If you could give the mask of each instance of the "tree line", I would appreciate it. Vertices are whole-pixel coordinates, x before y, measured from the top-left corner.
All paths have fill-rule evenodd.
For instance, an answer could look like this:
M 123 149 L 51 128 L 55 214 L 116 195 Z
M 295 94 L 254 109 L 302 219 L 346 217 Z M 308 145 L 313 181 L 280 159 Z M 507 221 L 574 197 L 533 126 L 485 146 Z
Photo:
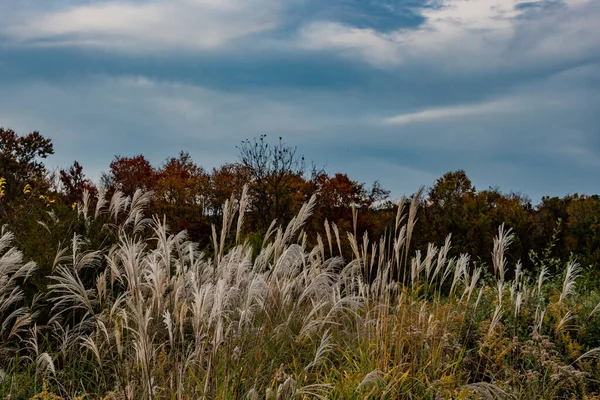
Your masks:
M 43 161 L 54 153 L 53 142 L 38 132 L 20 135 L 9 129 L 0 128 L 0 225 L 8 225 L 25 257 L 37 262 L 42 270 L 51 268 L 56 251 L 65 233 L 74 234 L 89 227 L 79 226 L 76 221 L 77 203 L 82 201 L 86 193 L 109 196 L 118 191 L 131 198 L 138 188 L 155 193 L 148 214 L 164 216 L 173 232 L 184 230 L 209 253 L 213 225 L 219 226 L 225 201 L 239 201 L 245 186 L 249 192 L 244 235 L 246 240 L 257 241 L 275 224 L 286 226 L 310 197 L 316 196 L 316 207 L 306 229 L 316 234 L 308 235 L 309 240 L 323 240 L 333 232 L 341 236 L 351 231 L 357 237 L 369 231 L 368 241 L 377 241 L 394 227 L 398 204 L 390 198 L 390 192 L 376 182 L 369 186 L 352 179 L 344 173 L 331 174 L 314 165 L 309 166 L 296 147 L 287 145 L 282 139 L 270 142 L 266 136 L 245 140 L 237 146 L 238 160 L 209 170 L 197 164 L 188 153 L 182 152 L 158 165 L 152 165 L 143 155 L 127 156 L 116 155 L 97 185 L 85 176 L 82 165 L 76 161 L 68 168 L 50 172 Z M 507 256 L 513 262 L 520 260 L 526 270 L 538 270 L 543 266 L 552 270 L 560 259 L 577 258 L 592 279 L 600 262 L 600 197 L 596 195 L 569 194 L 562 197 L 544 197 L 536 206 L 525 196 L 515 193 L 504 193 L 498 188 L 476 189 L 463 169 L 446 173 L 422 193 L 421 204 L 412 247 L 425 253 L 428 243 L 442 244 L 452 232 L 452 255 L 468 253 L 483 265 L 491 265 L 491 250 L 498 227 L 503 223 L 514 231 L 515 240 Z M 351 248 L 340 248 L 341 253 L 350 256 Z M 112 240 L 99 232 L 97 240 Z M 44 284 L 38 281 L 37 290 Z

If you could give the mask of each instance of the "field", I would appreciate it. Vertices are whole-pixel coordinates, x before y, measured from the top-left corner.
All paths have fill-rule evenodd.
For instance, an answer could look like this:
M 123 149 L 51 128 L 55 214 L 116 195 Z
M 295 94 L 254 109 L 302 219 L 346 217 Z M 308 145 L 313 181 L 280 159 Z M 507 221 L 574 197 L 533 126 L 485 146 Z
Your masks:
M 245 239 L 243 233 L 247 196 L 224 203 L 222 226 L 212 229 L 212 253 L 203 252 L 181 232 L 171 232 L 164 219 L 144 215 L 153 194 L 138 191 L 130 198 L 117 191 L 110 199 L 94 199 L 87 193 L 75 209 L 88 234 L 64 238 L 63 247 L 56 250 L 47 293 L 28 299 L 21 287 L 36 268 L 13 245 L 13 235 L 4 228 L 0 241 L 0 367 L 0 397 L 14 399 L 199 399 L 326 399 L 401 398 L 426 399 L 470 398 L 535 399 L 592 399 L 600 388 L 598 362 L 600 295 L 579 290 L 581 269 L 577 262 L 565 260 L 558 275 L 550 276 L 543 257 L 539 258 L 539 273 L 524 272 L 519 263 L 511 264 L 504 258 L 514 236 L 501 225 L 491 250 L 493 263 L 489 268 L 472 263 L 468 255 L 450 258 L 451 238 L 422 252 L 410 250 L 418 214 L 418 195 L 401 203 L 388 235 L 376 241 L 347 232 L 324 220 L 326 236 L 311 239 L 303 228 L 315 204 L 314 196 L 284 228 L 273 223 L 258 246 Z M 110 245 L 90 238 L 99 230 L 115 238 Z M 339 256 L 348 243 L 354 255 L 348 260 Z M 53 230 L 52 224 L 41 224 L 39 229 Z

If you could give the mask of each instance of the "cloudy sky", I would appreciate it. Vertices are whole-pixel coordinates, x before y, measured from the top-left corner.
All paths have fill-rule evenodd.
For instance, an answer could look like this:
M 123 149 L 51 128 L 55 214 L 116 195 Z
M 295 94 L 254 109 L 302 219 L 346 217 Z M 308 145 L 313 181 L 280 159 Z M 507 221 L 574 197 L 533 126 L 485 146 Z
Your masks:
M 68 166 L 77 158 L 93 178 L 106 168 L 115 154 L 130 156 L 141 153 L 157 164 L 183 150 L 189 151 L 197 163 L 209 168 L 236 159 L 236 146 L 242 140 L 264 134 L 274 140 L 279 136 L 330 172 L 346 172 L 354 179 L 369 183 L 377 179 L 396 196 L 413 193 L 421 184 L 428 185 L 448 170 L 465 169 L 479 190 L 494 186 L 529 195 L 535 203 L 543 194 L 600 193 L 600 0 L 264 0 L 1 0 L 0 5 L 0 125 L 24 133 L 35 130 L 54 140 L 56 153 L 48 162 L 53 166 Z

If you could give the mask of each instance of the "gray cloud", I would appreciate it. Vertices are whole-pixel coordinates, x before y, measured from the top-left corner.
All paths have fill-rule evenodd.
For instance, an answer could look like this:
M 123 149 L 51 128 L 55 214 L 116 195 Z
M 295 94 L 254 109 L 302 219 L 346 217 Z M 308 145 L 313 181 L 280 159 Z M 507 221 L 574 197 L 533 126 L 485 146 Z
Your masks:
M 63 3 L 50 10 L 42 10 L 34 8 L 18 13 L 13 13 L 13 18 L 5 22 L 0 31 L 22 44 L 44 46 L 72 46 L 102 49 L 112 51 L 139 53 L 162 51 L 170 52 L 181 50 L 194 51 L 220 48 L 237 39 L 275 28 L 278 23 L 280 6 L 278 0 L 152 0 L 143 2 L 137 1 L 105 1 L 81 4 L 76 2 Z

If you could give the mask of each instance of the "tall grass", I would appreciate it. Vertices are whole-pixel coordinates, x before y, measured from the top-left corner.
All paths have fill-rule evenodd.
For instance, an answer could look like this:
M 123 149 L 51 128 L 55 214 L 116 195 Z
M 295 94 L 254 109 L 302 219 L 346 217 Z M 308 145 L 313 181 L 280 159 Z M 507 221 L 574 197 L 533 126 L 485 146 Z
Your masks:
M 583 328 L 595 321 L 597 307 L 590 311 L 581 304 L 596 300 L 576 294 L 579 265 L 569 262 L 563 282 L 549 279 L 545 268 L 535 277 L 508 263 L 504 255 L 513 237 L 508 228 L 500 227 L 493 249 L 492 275 L 487 275 L 485 266 L 474 266 L 467 255 L 450 259 L 451 237 L 440 247 L 432 244 L 423 252 L 409 249 L 420 197 L 399 205 L 393 234 L 373 241 L 366 233 L 359 239 L 356 229 L 346 234 L 354 255 L 349 261 L 341 258 L 341 234 L 335 225 L 325 221 L 325 241 L 318 235 L 314 248 L 307 245 L 311 238 L 303 228 L 316 202 L 313 197 L 286 227 L 271 225 L 258 252 L 243 240 L 243 220 L 247 202 L 245 189 L 241 201 L 229 200 L 224 206 L 222 227 L 212 226 L 212 254 L 206 255 L 181 232 L 171 232 L 163 218 L 148 218 L 142 213 L 152 194 L 137 192 L 131 199 L 117 192 L 108 202 L 101 196 L 93 210 L 89 194 L 78 206 L 78 213 L 88 226 L 99 219 L 116 238 L 115 245 L 92 248 L 85 236 L 73 235 L 67 248 L 58 248 L 46 300 L 51 306 L 51 319 L 45 326 L 36 325 L 35 313 L 23 304 L 18 284 L 34 270 L 10 244 L 12 236 L 3 230 L 0 241 L 1 395 L 12 398 L 53 393 L 64 398 L 160 399 L 427 398 L 581 398 L 596 387 L 598 350 L 578 344 Z

